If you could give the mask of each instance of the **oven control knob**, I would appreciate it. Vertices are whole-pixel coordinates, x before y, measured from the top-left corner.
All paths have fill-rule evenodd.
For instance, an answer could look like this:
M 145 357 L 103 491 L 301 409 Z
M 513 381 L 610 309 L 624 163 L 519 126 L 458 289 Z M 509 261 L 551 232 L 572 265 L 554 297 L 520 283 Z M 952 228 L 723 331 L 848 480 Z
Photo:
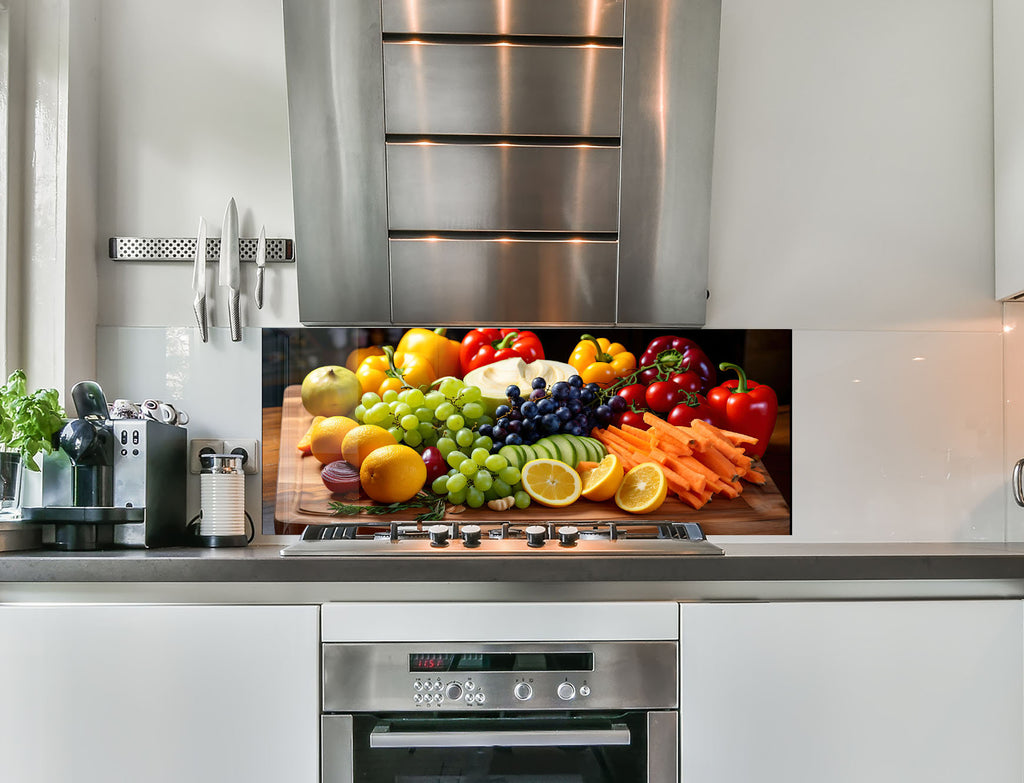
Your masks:
M 463 691 L 462 685 L 457 682 L 449 682 L 445 689 L 445 697 L 451 701 L 457 701 L 462 697 Z
M 520 701 L 527 701 L 533 696 L 533 690 L 529 683 L 523 682 L 515 684 L 513 692 L 516 699 Z
M 477 525 L 473 524 L 463 525 L 461 530 L 464 546 L 469 548 L 479 546 L 481 539 L 481 528 Z
M 562 682 L 557 686 L 556 693 L 559 699 L 565 701 L 569 701 L 575 698 L 576 690 L 573 684 L 569 682 Z
M 541 525 L 531 525 L 526 528 L 525 532 L 527 540 L 528 547 L 543 547 L 546 537 L 546 528 Z
M 557 531 L 558 533 L 560 545 L 565 546 L 574 546 L 579 537 L 579 530 L 574 526 L 567 526 L 560 526 Z
M 428 532 L 430 540 L 431 547 L 442 547 L 447 546 L 449 531 L 448 525 L 438 524 L 429 527 Z

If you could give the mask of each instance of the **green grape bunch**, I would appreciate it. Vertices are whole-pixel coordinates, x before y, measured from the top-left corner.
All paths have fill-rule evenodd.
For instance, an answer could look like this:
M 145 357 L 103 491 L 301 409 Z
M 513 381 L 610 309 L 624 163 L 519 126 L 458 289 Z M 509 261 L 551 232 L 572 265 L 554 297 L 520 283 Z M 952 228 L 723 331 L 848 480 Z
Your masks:
M 530 496 L 522 489 L 520 469 L 509 464 L 506 458 L 498 454 L 491 454 L 488 447 L 474 446 L 468 453 L 459 449 L 454 441 L 442 437 L 437 446 L 450 468 L 447 474 L 437 477 L 431 485 L 432 493 L 446 497 L 448 502 L 457 505 L 465 505 L 470 508 L 479 508 L 489 501 L 513 496 L 516 508 L 527 508 L 530 504 Z
M 403 443 L 422 453 L 425 448 L 447 442 L 462 448 L 492 448 L 492 439 L 479 437 L 476 431 L 482 424 L 493 424 L 493 419 L 486 415 L 480 387 L 467 385 L 457 378 L 444 378 L 436 388 L 425 391 L 417 388 L 385 391 L 382 395 L 372 392 L 363 393 L 353 415 L 359 422 L 383 427 L 393 435 L 398 443 Z

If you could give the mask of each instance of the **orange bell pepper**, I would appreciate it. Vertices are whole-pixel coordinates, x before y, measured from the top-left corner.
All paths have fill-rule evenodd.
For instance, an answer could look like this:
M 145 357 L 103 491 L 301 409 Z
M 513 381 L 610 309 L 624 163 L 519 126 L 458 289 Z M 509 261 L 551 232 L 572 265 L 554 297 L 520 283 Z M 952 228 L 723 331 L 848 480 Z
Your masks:
M 353 349 L 348 355 L 345 362 L 345 367 L 355 373 L 359 366 L 366 357 L 373 356 L 383 356 L 385 351 L 379 346 L 369 346 Z
M 636 368 L 636 358 L 622 344 L 610 342 L 606 337 L 596 338 L 591 335 L 584 334 L 572 353 L 568 362 L 580 375 L 585 383 L 596 383 L 603 388 L 609 386 L 618 379 L 630 375 Z
M 383 346 L 384 354 L 379 356 L 369 356 L 361 362 L 356 372 L 356 376 L 359 381 L 362 393 L 373 392 L 381 395 L 391 389 L 398 391 L 404 388 L 427 387 L 434 381 L 436 376 L 430 363 L 421 354 L 396 352 L 392 346 Z
M 446 328 L 439 328 L 433 331 L 423 328 L 412 328 L 404 334 L 398 344 L 396 352 L 419 354 L 429 362 L 435 373 L 435 378 L 450 376 L 460 377 L 460 353 L 461 343 L 446 337 Z

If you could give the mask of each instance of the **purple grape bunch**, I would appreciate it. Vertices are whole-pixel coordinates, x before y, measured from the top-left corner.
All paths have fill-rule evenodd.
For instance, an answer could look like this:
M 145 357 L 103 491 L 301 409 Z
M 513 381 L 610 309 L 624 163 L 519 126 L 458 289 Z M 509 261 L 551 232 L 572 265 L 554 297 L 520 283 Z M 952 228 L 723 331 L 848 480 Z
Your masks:
M 524 398 L 518 385 L 510 385 L 506 390 L 507 404 L 499 405 L 495 412 L 496 423 L 480 427 L 480 434 L 490 436 L 493 442 L 492 451 L 496 452 L 504 445 L 529 445 L 546 436 L 560 433 L 586 437 L 596 427 L 602 427 L 610 423 L 615 414 L 612 404 L 616 398 L 609 398 L 607 403 L 602 401 L 600 386 L 594 383 L 585 384 L 579 375 L 572 375 L 565 381 L 557 381 L 549 386 L 543 377 L 532 379 L 530 393 Z

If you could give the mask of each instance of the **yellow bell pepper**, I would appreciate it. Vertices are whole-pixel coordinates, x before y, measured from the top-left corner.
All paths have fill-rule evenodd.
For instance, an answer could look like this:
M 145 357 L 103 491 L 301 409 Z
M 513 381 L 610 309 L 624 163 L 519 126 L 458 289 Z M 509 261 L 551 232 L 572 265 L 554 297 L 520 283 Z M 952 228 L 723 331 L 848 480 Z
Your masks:
M 596 338 L 591 335 L 584 334 L 572 353 L 568 362 L 579 374 L 585 383 L 596 383 L 603 388 L 609 386 L 617 380 L 630 374 L 636 369 L 636 358 L 622 344 L 610 342 L 606 337 Z
M 357 371 L 359 366 L 366 357 L 373 356 L 383 356 L 385 351 L 379 346 L 367 346 L 352 350 L 348 355 L 345 362 L 345 367 L 353 372 Z
M 460 351 L 461 343 L 446 337 L 446 328 L 439 328 L 433 331 L 423 328 L 412 328 L 404 334 L 398 344 L 396 351 L 400 353 L 412 353 L 422 355 L 431 365 L 437 378 L 448 376 L 460 377 Z
M 383 346 L 384 355 L 366 357 L 360 364 L 355 374 L 359 381 L 362 393 L 373 392 L 381 395 L 391 389 L 398 391 L 404 388 L 429 386 L 435 379 L 435 373 L 428 360 L 419 354 L 395 352 L 393 346 Z

